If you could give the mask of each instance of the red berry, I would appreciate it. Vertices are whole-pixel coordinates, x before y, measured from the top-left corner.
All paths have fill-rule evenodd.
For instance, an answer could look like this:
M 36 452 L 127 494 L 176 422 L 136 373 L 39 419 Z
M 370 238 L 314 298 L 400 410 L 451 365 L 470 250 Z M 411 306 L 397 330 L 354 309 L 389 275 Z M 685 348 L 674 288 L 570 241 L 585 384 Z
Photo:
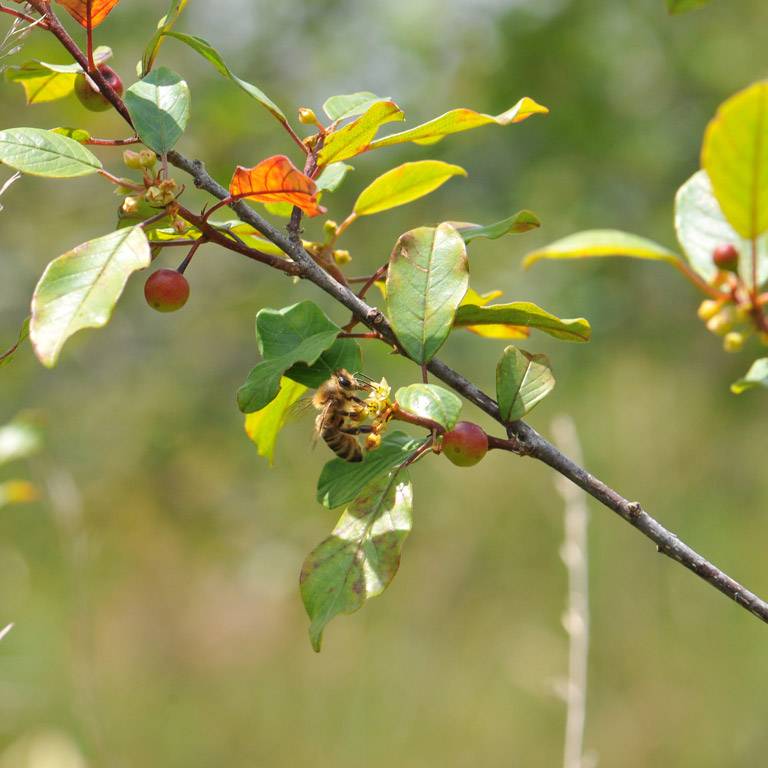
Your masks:
M 86 74 L 82 73 L 75 78 L 75 94 L 83 106 L 90 111 L 99 112 L 108 110 L 112 105 L 102 94 L 94 82 Z M 113 69 L 104 63 L 97 68 L 106 81 L 120 97 L 123 92 L 123 85 L 121 79 Z
M 734 272 L 738 271 L 739 253 L 733 244 L 727 243 L 716 247 L 713 253 L 713 262 L 720 270 Z
M 485 432 L 476 424 L 462 421 L 457 423 L 453 429 L 444 435 L 442 444 L 443 452 L 450 461 L 458 466 L 472 466 L 479 462 L 485 455 L 488 449 L 488 438 Z
M 160 269 L 152 274 L 146 281 L 144 292 L 147 303 L 154 309 L 160 312 L 171 312 L 179 310 L 184 306 L 188 299 L 190 291 L 189 283 L 183 275 L 176 270 L 168 269 Z

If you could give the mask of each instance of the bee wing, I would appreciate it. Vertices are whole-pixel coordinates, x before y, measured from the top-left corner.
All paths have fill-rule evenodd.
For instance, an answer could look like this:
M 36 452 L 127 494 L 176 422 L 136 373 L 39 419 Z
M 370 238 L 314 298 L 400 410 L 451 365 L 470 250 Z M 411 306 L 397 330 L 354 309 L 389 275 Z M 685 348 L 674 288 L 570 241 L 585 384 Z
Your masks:
M 306 395 L 295 402 L 286 410 L 286 421 L 293 421 L 306 415 L 312 407 L 312 395 Z

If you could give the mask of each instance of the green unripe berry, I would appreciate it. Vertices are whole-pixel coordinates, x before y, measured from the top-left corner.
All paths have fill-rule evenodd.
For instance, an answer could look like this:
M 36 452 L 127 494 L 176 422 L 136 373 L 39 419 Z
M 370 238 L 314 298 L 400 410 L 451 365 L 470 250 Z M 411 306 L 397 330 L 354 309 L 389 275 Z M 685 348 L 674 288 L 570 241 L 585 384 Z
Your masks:
M 122 156 L 124 164 L 129 168 L 134 170 L 138 170 L 142 168 L 139 153 L 129 149 L 124 151 Z
M 464 467 L 473 466 L 483 459 L 488 450 L 488 436 L 479 426 L 473 423 L 463 421 L 457 423 L 453 429 L 443 435 L 442 452 L 455 465 Z
M 76 76 L 74 89 L 77 97 L 81 104 L 88 110 L 94 112 L 106 111 L 112 106 L 108 99 L 102 94 L 94 81 L 86 73 L 81 73 Z M 113 69 L 104 63 L 98 66 L 99 72 L 110 87 L 121 97 L 123 91 L 123 85 L 121 79 Z
M 156 165 L 157 159 L 156 153 L 153 150 L 145 149 L 138 152 L 140 167 L 147 169 L 152 169 Z
M 182 308 L 186 303 L 189 297 L 190 289 L 189 284 L 184 276 L 176 270 L 168 269 L 160 269 L 152 274 L 146 281 L 144 291 L 147 303 L 154 309 L 160 312 L 173 312 Z

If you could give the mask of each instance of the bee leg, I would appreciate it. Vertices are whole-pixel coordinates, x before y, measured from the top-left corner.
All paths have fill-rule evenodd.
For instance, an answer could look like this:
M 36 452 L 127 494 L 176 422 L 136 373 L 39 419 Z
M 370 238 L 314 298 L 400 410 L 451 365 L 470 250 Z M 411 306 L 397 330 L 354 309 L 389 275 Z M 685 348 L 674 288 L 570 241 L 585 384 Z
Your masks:
M 374 428 L 370 425 L 360 425 L 362 426 L 352 427 L 339 430 L 345 434 L 353 435 L 364 434 L 368 434 L 373 432 Z

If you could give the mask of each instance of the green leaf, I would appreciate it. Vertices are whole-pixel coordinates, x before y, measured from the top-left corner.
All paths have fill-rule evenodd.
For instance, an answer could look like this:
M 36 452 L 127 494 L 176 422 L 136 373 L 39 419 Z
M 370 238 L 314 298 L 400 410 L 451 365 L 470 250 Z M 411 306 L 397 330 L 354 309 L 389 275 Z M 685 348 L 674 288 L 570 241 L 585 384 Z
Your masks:
M 452 177 L 458 175 L 466 176 L 467 172 L 459 166 L 435 160 L 426 160 L 405 163 L 381 175 L 362 191 L 354 206 L 354 213 L 359 216 L 377 213 L 411 202 L 432 192 Z
M 678 190 L 675 203 L 675 223 L 678 239 L 693 270 L 709 283 L 718 273 L 713 261 L 713 251 L 721 244 L 732 244 L 740 254 L 739 271 L 742 279 L 750 285 L 752 280 L 752 249 L 750 241 L 739 236 L 727 221 L 713 193 L 706 171 L 698 171 Z M 758 281 L 760 285 L 768 279 L 768 235 L 763 235 L 756 240 L 759 265 Z
M 312 365 L 300 362 L 292 366 L 286 371 L 285 376 L 308 387 L 316 388 L 329 379 L 332 373 L 343 368 L 353 372 L 360 370 L 362 362 L 359 344 L 352 339 L 337 339 L 330 348 L 324 351 Z
M 0 465 L 27 458 L 35 453 L 40 449 L 42 442 L 42 437 L 39 429 L 31 423 L 22 419 L 17 419 L 0 428 Z
M 301 398 L 306 391 L 307 387 L 285 378 L 280 381 L 280 390 L 276 398 L 260 410 L 246 415 L 245 420 L 245 430 L 248 436 L 257 447 L 259 455 L 267 458 L 270 465 L 273 465 L 275 448 L 278 435 L 284 425 L 291 406 Z
M 19 348 L 28 337 L 29 335 L 29 329 L 30 319 L 28 316 L 23 323 L 15 343 L 11 348 L 0 354 L 0 367 L 9 364 L 14 358 Z
M 524 97 L 510 109 L 496 116 L 479 113 L 473 110 L 464 108 L 452 110 L 428 122 L 405 131 L 381 138 L 371 142 L 370 149 L 408 142 L 424 145 L 430 145 L 438 142 L 448 135 L 491 124 L 505 126 L 520 122 L 535 114 L 547 114 L 549 110 L 528 97 Z
M 436 228 L 420 228 L 404 233 L 396 244 L 390 259 L 386 284 L 387 313 L 396 336 L 409 356 L 421 365 L 428 362 L 447 339 L 452 327 L 456 311 L 468 287 L 468 265 L 465 242 L 449 223 L 442 223 Z
M 747 390 L 760 387 L 764 388 L 768 388 L 768 358 L 761 358 L 754 361 L 746 375 L 741 379 L 738 380 L 731 385 L 731 391 L 735 394 L 740 394 Z
M 164 34 L 182 42 L 189 46 L 214 66 L 219 73 L 231 81 L 259 103 L 283 124 L 287 125 L 287 119 L 283 111 L 256 86 L 251 83 L 240 78 L 232 72 L 219 53 L 212 45 L 202 38 L 182 33 L 172 31 Z
M 313 650 L 320 652 L 323 630 L 330 620 L 341 613 L 354 613 L 369 599 L 382 593 L 392 581 L 399 567 L 403 542 L 412 528 L 412 486 L 407 477 L 394 474 L 373 481 L 343 513 L 331 535 L 310 553 L 303 564 L 300 580 L 302 598 L 311 623 L 309 632 Z
M 312 366 L 325 351 L 333 345 L 340 328 L 329 320 L 315 303 L 306 301 L 279 310 L 263 309 L 256 315 L 256 334 L 260 352 L 264 360 L 255 366 L 237 393 L 237 399 L 240 410 L 245 413 L 261 410 L 276 397 L 279 391 L 281 378 L 295 363 L 302 362 Z
M 722 104 L 706 129 L 702 149 L 702 167 L 707 172 L 715 195 L 725 216 L 737 233 L 747 239 L 757 237 L 768 229 L 768 118 L 768 81 L 762 81 L 742 90 Z
M 401 432 L 397 431 L 385 435 L 379 448 L 366 453 L 362 462 L 350 462 L 336 458 L 326 463 L 321 472 L 317 487 L 317 499 L 325 508 L 332 509 L 348 503 L 357 497 L 365 486 L 380 477 L 389 473 L 396 467 L 400 465 L 422 444 L 423 440 L 413 438 Z
M 47 267 L 35 289 L 32 301 L 32 316 L 30 324 L 30 337 L 37 356 L 44 365 L 51 368 L 56 364 L 62 347 L 68 338 L 81 329 L 101 327 L 107 323 L 130 275 L 135 271 L 149 266 L 151 259 L 149 243 L 141 227 L 137 226 L 129 229 L 123 229 L 80 245 L 52 261 Z
M 323 191 L 333 192 L 340 186 L 349 171 L 354 170 L 353 166 L 341 162 L 329 165 L 325 168 L 315 182 L 318 192 Z
M 667 0 L 667 5 L 668 9 L 671 14 L 679 14 L 702 7 L 710 2 L 710 0 Z
M 484 325 L 509 325 L 536 328 L 556 338 L 568 341 L 587 342 L 591 336 L 591 326 L 585 318 L 567 319 L 560 319 L 530 302 L 512 302 L 510 303 L 482 306 L 473 304 L 464 304 L 458 308 L 454 324 L 458 327 Z
M 168 11 L 158 22 L 156 31 L 147 45 L 142 59 L 137 66 L 137 73 L 140 78 L 146 76 L 153 67 L 164 37 L 169 34 L 187 4 L 187 0 L 171 0 Z
M 327 135 L 323 145 L 318 154 L 318 165 L 323 166 L 344 160 L 366 151 L 381 125 L 394 121 L 400 121 L 404 120 L 404 114 L 398 105 L 391 101 L 376 101 L 360 117 L 343 127 Z
M 588 230 L 561 239 L 545 247 L 529 253 L 522 262 L 525 269 L 541 259 L 576 259 L 596 257 L 612 257 L 619 256 L 662 261 L 675 264 L 679 259 L 677 255 L 651 240 L 617 230 Z
M 370 92 L 359 92 L 357 93 L 333 96 L 327 99 L 323 105 L 323 109 L 330 120 L 335 122 L 362 114 L 374 103 L 383 99 Z
M 551 370 L 549 360 L 545 355 L 529 353 L 510 345 L 505 349 L 502 357 L 497 366 L 496 380 L 497 384 L 497 398 L 501 417 L 506 422 L 518 420 L 530 411 L 551 392 L 555 385 L 555 380 Z
M 190 93 L 188 85 L 179 75 L 164 67 L 160 67 L 150 72 L 146 77 L 134 84 L 126 91 L 124 100 L 138 134 L 144 144 L 159 154 L 164 154 L 171 150 L 184 133 L 190 115 Z
M 517 234 L 526 232 L 541 226 L 539 218 L 532 212 L 528 210 L 521 210 L 514 215 L 490 225 L 481 225 L 452 222 L 466 243 L 470 243 L 474 239 L 483 238 L 495 240 L 507 234 Z
M 442 425 L 445 429 L 450 430 L 455 426 L 461 411 L 462 405 L 461 400 L 452 392 L 440 386 L 427 384 L 414 384 L 397 390 L 395 398 L 397 402 L 403 409 L 420 417 L 430 419 Z
M 103 165 L 91 152 L 76 141 L 48 130 L 36 128 L 17 128 L 0 131 L 0 162 L 22 173 L 52 178 L 72 178 L 91 174 L 100 171 Z

